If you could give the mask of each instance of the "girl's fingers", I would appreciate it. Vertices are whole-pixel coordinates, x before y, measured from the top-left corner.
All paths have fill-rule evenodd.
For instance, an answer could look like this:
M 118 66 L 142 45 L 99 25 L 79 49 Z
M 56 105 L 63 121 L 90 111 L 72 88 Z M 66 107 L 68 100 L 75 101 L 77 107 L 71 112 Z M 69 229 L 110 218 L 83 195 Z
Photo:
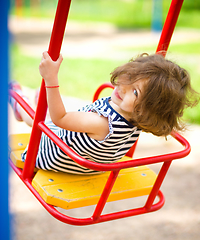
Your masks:
M 50 58 L 50 57 L 47 51 L 46 51 L 44 52 L 43 53 L 43 58 L 46 59 Z
M 57 60 L 57 61 L 60 65 L 63 60 L 63 58 L 61 54 L 60 54 L 58 59 Z
M 42 56 L 42 60 L 45 60 L 43 59 L 48 60 L 52 60 L 53 61 L 48 53 L 46 50 L 45 52 L 43 52 Z M 55 62 L 58 62 L 60 64 L 63 60 L 63 58 L 61 54 L 60 54 L 57 60 L 58 61 L 54 61 Z

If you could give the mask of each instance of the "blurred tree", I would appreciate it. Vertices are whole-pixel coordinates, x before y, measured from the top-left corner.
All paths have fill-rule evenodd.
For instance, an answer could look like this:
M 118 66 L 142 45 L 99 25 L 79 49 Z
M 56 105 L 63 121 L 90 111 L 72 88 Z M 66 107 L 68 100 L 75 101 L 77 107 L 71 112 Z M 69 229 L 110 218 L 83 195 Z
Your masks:
M 190 11 L 191 10 L 200 10 L 200 0 L 184 0 L 183 5 L 183 9 L 186 10 Z

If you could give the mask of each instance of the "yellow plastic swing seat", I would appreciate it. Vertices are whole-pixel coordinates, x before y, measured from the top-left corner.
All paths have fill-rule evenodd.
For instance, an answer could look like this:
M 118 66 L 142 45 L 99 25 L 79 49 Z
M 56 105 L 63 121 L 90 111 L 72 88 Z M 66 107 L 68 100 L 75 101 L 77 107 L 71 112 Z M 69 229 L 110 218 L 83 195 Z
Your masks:
M 66 209 L 70 209 L 92 205 L 95 205 L 98 201 L 109 176 L 110 172 L 97 175 L 75 175 L 66 173 L 38 170 L 35 175 L 32 182 L 33 187 L 37 190 L 41 197 L 49 204 Z M 157 175 L 152 170 L 145 166 L 138 167 L 121 170 L 110 195 L 108 199 L 108 202 L 141 196 L 149 194 L 156 179 Z M 28 143 L 30 135 L 28 134 L 19 134 L 10 136 L 11 155 L 11 159 L 17 167 L 21 168 L 23 167 L 23 163 L 20 159 L 21 153 Z M 123 156 L 122 161 L 130 159 L 132 158 L 124 157 Z

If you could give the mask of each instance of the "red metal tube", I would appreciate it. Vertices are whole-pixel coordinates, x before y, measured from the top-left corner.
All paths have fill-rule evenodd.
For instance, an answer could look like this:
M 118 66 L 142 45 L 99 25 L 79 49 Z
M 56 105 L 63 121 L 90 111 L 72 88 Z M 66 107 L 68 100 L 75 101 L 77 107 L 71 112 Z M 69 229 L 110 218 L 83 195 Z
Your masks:
M 118 212 L 109 214 L 102 215 L 99 219 L 98 223 L 103 222 L 119 219 L 143 214 L 156 211 L 160 209 L 164 205 L 165 199 L 163 194 L 160 190 L 158 193 L 159 201 L 150 208 L 152 209 L 148 210 L 148 209 L 144 207 L 132 209 Z
M 156 163 L 170 161 L 176 159 L 182 158 L 188 155 L 191 149 L 189 144 L 188 141 L 179 134 L 175 132 L 172 132 L 172 136 L 180 142 L 185 148 L 185 149 L 178 152 L 177 152 L 161 155 L 137 159 L 121 162 L 119 162 L 111 164 L 105 164 L 89 161 L 80 156 L 76 153 L 68 146 L 56 135 L 42 122 L 41 123 L 40 121 L 39 126 L 44 133 L 58 145 L 60 149 L 61 149 L 72 159 L 79 164 L 83 166 L 94 170 L 101 171 L 117 171 L 126 168 L 135 167 L 143 165 L 154 164 Z
M 22 106 L 29 116 L 33 119 L 34 119 L 35 113 L 35 111 L 26 103 L 28 102 L 25 102 L 23 98 L 16 92 L 12 90 L 9 90 L 9 95 L 13 97 L 18 103 L 18 105 L 19 103 L 21 107 Z
M 95 209 L 93 216 L 94 221 L 98 221 L 99 218 L 103 210 L 108 198 L 113 187 L 119 173 L 119 171 L 112 171 L 110 174 L 105 186 L 98 203 Z
M 109 83 L 105 83 L 99 86 L 99 87 L 96 91 L 93 97 L 93 102 L 97 100 L 98 99 L 101 92 L 106 88 L 110 88 L 114 89 L 114 87 L 111 83 L 107 82 Z
M 175 27 L 177 22 L 180 11 L 184 0 L 172 0 L 165 23 L 163 27 L 163 28 L 156 52 L 160 52 L 165 56 L 168 49 L 169 44 Z
M 47 108 L 46 95 L 44 80 L 42 80 L 41 88 L 38 100 L 38 103 L 35 116 L 34 122 L 30 139 L 29 146 L 23 172 L 23 177 L 24 179 L 28 178 L 32 178 L 34 174 L 34 169 L 38 150 L 41 136 L 42 132 L 41 131 L 38 127 L 38 123 L 45 120 Z M 52 32 L 49 47 L 49 51 L 48 49 L 49 54 L 53 60 L 57 60 L 59 56 L 62 43 L 69 11 L 71 0 L 59 0 L 58 4 Z
M 149 195 L 149 196 L 145 205 L 145 208 L 148 210 L 150 210 L 157 195 L 164 179 L 171 164 L 171 161 L 167 161 L 169 162 L 164 162 L 162 167 L 158 175 L 155 183 L 154 184 L 150 194 Z
M 150 212 L 156 211 L 160 209 L 164 204 L 165 201 L 164 196 L 160 190 L 158 193 L 159 200 L 156 204 L 152 205 L 151 209 L 148 210 L 148 209 L 144 207 L 133 209 L 102 215 L 99 218 L 95 219 L 93 217 L 83 218 L 75 218 L 68 216 L 65 215 L 59 212 L 54 206 L 47 204 L 33 187 L 31 183 L 31 179 L 28 179 L 24 180 L 22 176 L 22 170 L 18 168 L 13 164 L 11 160 L 10 159 L 10 164 L 13 169 L 32 193 L 48 212 L 54 217 L 61 222 L 77 226 L 82 226 L 100 223 L 103 222 L 119 219 L 127 217 L 135 216 L 140 214 L 144 214 Z
M 60 54 L 60 52 L 64 35 L 65 31 L 66 24 L 69 12 L 71 1 L 72 0 L 59 0 L 58 2 L 57 9 L 54 22 L 53 29 L 51 35 L 48 52 L 52 59 L 52 60 L 56 61 Z
M 126 156 L 133 158 L 134 153 L 139 139 L 137 139 L 137 140 L 129 150 L 126 154 Z

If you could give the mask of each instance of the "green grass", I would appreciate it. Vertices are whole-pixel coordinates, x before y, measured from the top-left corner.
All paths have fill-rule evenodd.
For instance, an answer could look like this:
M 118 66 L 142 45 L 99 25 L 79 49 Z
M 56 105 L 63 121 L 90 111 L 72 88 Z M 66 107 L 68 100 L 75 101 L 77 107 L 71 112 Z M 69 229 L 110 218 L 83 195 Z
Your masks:
M 124 62 L 117 60 L 86 59 L 81 58 L 75 59 L 69 59 L 65 58 L 62 63 L 59 73 L 59 81 L 61 88 L 61 93 L 64 95 L 78 97 L 84 99 L 90 100 L 92 98 L 93 94 L 96 89 L 100 84 L 105 82 L 109 82 L 110 78 L 110 73 L 113 69 Z M 39 88 L 41 81 L 41 79 L 38 68 L 41 58 L 39 57 L 32 57 L 25 55 L 21 52 L 17 46 L 13 46 L 11 50 L 11 67 L 12 69 L 11 74 L 11 78 L 17 81 L 21 84 L 31 88 Z
M 186 69 L 187 69 L 190 74 L 191 78 L 191 82 L 193 89 L 199 93 L 200 93 L 200 71 L 199 69 L 200 55 L 194 54 L 189 55 L 185 54 L 179 54 L 177 58 L 177 61 L 180 65 L 182 67 Z M 192 108 L 186 109 L 184 116 L 185 121 L 192 123 L 199 124 L 200 124 L 200 102 L 196 107 Z
M 116 67 L 125 62 L 113 59 L 112 60 L 104 59 L 90 59 L 76 58 L 78 59 L 65 58 L 61 66 L 59 74 L 59 81 L 61 92 L 63 95 L 76 97 L 87 100 L 91 100 L 95 90 L 101 83 L 108 82 L 110 77 L 110 72 Z M 21 84 L 28 87 L 36 89 L 40 86 L 41 80 L 38 68 L 41 58 L 27 56 L 21 52 L 17 46 L 13 46 L 11 49 L 11 78 L 17 81 Z M 200 51 L 196 51 L 199 47 L 197 42 L 194 45 L 188 44 L 172 44 L 169 49 L 168 58 L 175 61 L 188 70 L 191 76 L 193 88 L 200 93 L 200 72 L 199 68 L 200 58 Z M 196 107 L 186 110 L 184 117 L 186 121 L 197 124 L 200 124 L 200 103 Z M 155 50 L 154 46 L 146 47 L 143 51 L 154 52 Z M 136 50 L 134 47 L 132 51 Z
M 150 29 L 152 20 L 152 0 L 72 0 L 68 21 L 74 20 L 84 22 L 88 21 L 97 22 L 106 22 L 111 23 L 120 28 L 145 29 Z M 65 58 L 61 66 L 59 74 L 61 93 L 64 95 L 77 97 L 90 100 L 97 86 L 104 82 L 109 81 L 109 75 L 112 70 L 123 62 L 115 59 L 111 60 L 105 59 L 85 59 L 81 58 L 75 59 L 69 59 Z M 39 74 L 38 67 L 41 58 L 27 56 L 21 53 L 17 46 L 13 46 L 11 50 L 11 78 L 17 80 L 23 85 L 36 89 L 40 86 L 41 78 Z M 199 69 L 200 55 L 200 45 L 198 41 L 192 43 L 183 43 L 175 44 L 171 43 L 168 55 L 170 59 L 174 60 L 190 72 L 192 81 L 192 86 L 200 93 L 200 73 Z M 192 0 L 184 0 L 183 7 L 177 23 L 177 27 L 199 28 L 200 16 L 200 0 L 190 1 Z M 57 0 L 45 0 L 37 2 L 36 6 L 26 6 L 22 8 L 21 15 L 27 17 L 54 18 Z M 130 48 L 122 47 L 118 50 L 131 52 L 136 55 L 142 52 L 146 52 L 151 53 L 155 52 L 156 45 L 147 45 L 144 47 L 132 47 Z M 191 122 L 200 124 L 200 104 L 191 110 L 186 110 L 185 118 Z M 163 22 L 166 17 L 171 0 L 163 0 Z M 11 8 L 11 14 L 16 14 L 16 9 Z

